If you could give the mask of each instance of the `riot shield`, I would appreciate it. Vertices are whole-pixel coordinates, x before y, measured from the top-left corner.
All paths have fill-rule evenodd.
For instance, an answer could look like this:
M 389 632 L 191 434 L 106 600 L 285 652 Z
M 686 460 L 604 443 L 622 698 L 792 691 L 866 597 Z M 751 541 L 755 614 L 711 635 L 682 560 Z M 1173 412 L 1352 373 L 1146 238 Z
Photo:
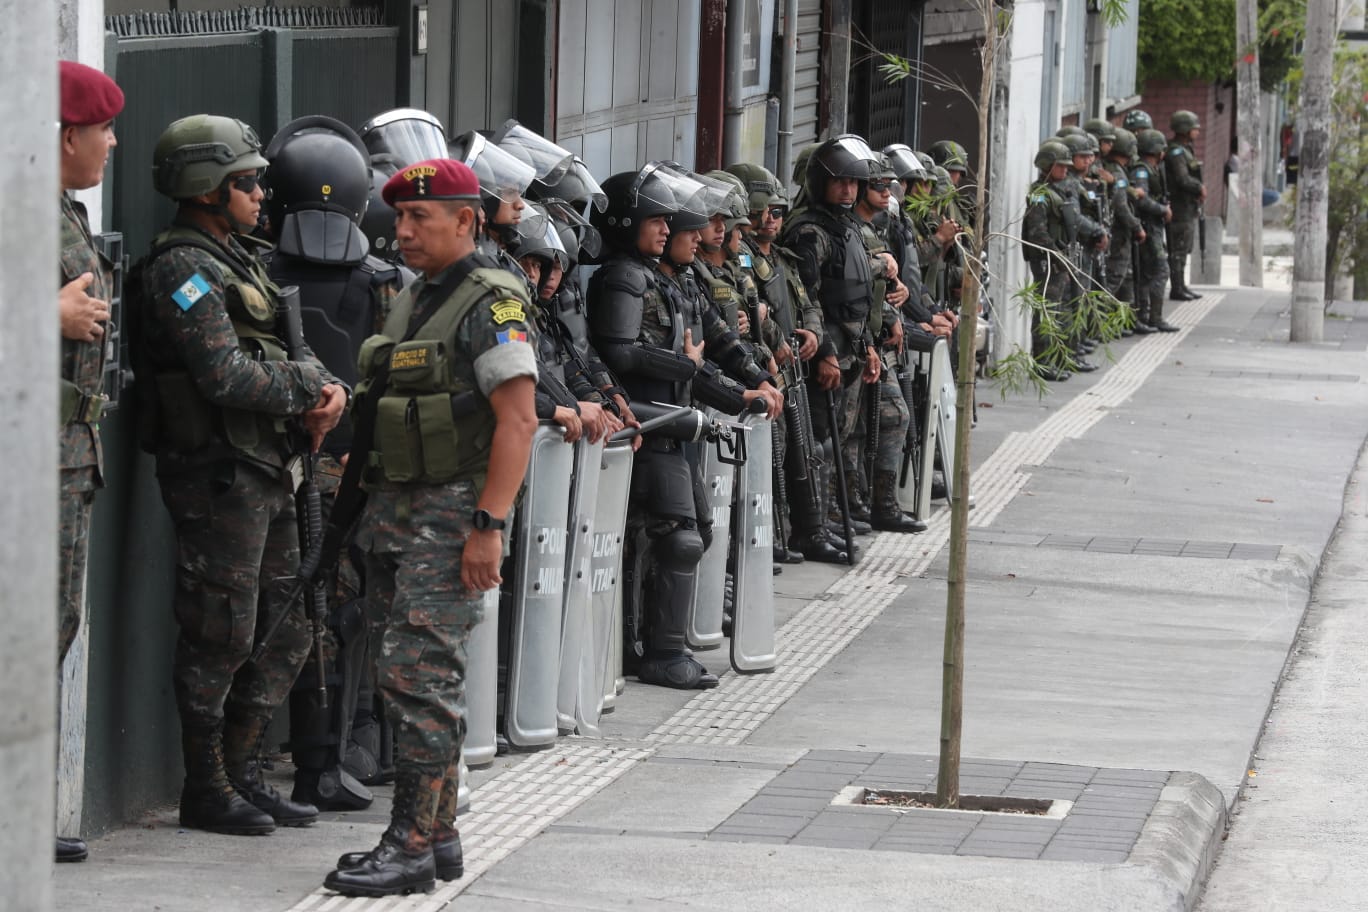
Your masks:
M 569 511 L 569 491 L 575 448 L 565 442 L 563 430 L 549 422 L 543 422 L 534 436 L 525 477 L 523 497 L 515 518 L 513 538 L 513 585 L 509 603 L 510 619 L 503 729 L 511 747 L 522 749 L 545 747 L 555 742 L 558 732 L 556 715 L 562 606 L 564 594 Z
M 578 732 L 583 735 L 598 737 L 597 720 L 602 702 L 600 665 L 595 669 L 592 664 L 595 653 L 591 597 L 594 514 L 602 460 L 603 442 L 591 443 L 583 437 L 575 446 L 574 470 L 570 484 L 569 511 L 569 538 L 565 574 L 566 585 L 562 604 L 557 707 L 557 725 L 562 733 Z M 582 687 L 588 687 L 590 700 L 582 700 Z M 590 670 L 590 682 L 581 684 L 585 670 Z M 576 708 L 587 702 L 584 714 L 578 713 Z
M 905 443 L 897 478 L 896 497 L 899 509 L 924 520 L 925 516 L 921 511 L 918 482 L 922 467 L 920 458 L 922 437 L 921 428 L 918 424 L 922 411 L 917 393 L 922 384 L 917 383 L 918 365 L 918 354 L 906 348 L 898 357 L 896 368 L 896 377 L 910 413 L 917 420 L 910 423 L 908 438 Z
M 697 568 L 697 583 L 694 590 L 686 634 L 687 645 L 695 649 L 712 649 L 720 646 L 723 639 L 724 597 L 736 467 L 723 461 L 717 446 L 702 445 L 700 449 L 701 474 L 712 522 L 712 539 Z M 708 420 L 716 420 L 723 415 L 712 409 L 705 409 Z
M 463 749 L 464 762 L 471 767 L 483 767 L 492 763 L 496 755 L 498 687 L 498 646 L 499 590 L 494 589 L 484 593 L 484 618 L 472 629 L 467 648 L 467 672 L 464 692 L 467 728 Z
M 746 422 L 748 435 L 746 463 L 736 470 L 737 543 L 733 576 L 734 592 L 730 656 L 731 665 L 740 674 L 772 670 L 776 662 L 773 581 L 773 555 L 774 503 L 772 491 L 773 440 L 769 424 L 762 416 L 748 416 Z
M 633 463 L 633 452 L 630 440 L 610 444 L 602 449 L 599 478 L 593 510 L 593 536 L 590 554 L 592 627 L 594 636 L 592 657 L 599 672 L 597 683 L 599 712 L 611 711 L 614 706 L 622 673 L 623 625 L 623 596 L 621 584 L 626 521 Z M 586 704 L 593 703 L 594 697 L 581 686 L 578 698 Z M 578 710 L 579 715 L 589 719 L 591 714 L 587 705 Z
M 939 423 L 936 446 L 940 456 L 942 471 L 948 499 L 953 497 L 957 412 L 957 394 L 952 370 L 950 350 L 948 344 L 940 344 L 933 349 L 932 380 L 930 395 L 939 399 L 938 418 Z M 970 340 L 964 340 L 962 344 L 970 344 Z M 935 382 L 939 373 L 940 383 Z
M 930 516 L 931 490 L 940 431 L 943 425 L 941 418 L 942 401 L 941 390 L 947 383 L 951 384 L 953 405 L 953 380 L 949 368 L 948 345 L 945 339 L 937 339 L 930 352 L 918 353 L 919 378 L 926 391 L 924 409 L 921 419 L 920 429 L 921 433 L 920 463 L 916 481 L 915 515 L 923 520 Z

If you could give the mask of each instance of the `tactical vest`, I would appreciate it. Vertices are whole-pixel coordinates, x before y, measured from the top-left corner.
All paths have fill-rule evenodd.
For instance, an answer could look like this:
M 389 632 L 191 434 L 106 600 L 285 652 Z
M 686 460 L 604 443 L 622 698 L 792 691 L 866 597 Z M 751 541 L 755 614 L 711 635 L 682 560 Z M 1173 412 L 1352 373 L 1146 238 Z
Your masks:
M 553 302 L 558 320 L 564 328 L 569 339 L 581 357 L 587 358 L 589 350 L 589 328 L 586 303 L 579 286 L 567 277 L 557 292 Z
M 700 259 L 695 261 L 693 271 L 697 283 L 704 291 L 708 299 L 722 314 L 728 326 L 734 331 L 739 332 L 739 314 L 744 304 L 742 296 L 737 288 L 715 272 L 713 267 Z
M 795 225 L 810 221 L 818 225 L 831 239 L 831 254 L 822 265 L 819 301 L 827 318 L 842 323 L 863 323 L 868 320 L 871 307 L 873 278 L 868 255 L 859 230 L 847 220 L 843 221 L 823 208 L 814 206 L 805 209 L 794 219 Z
M 502 269 L 476 268 L 416 330 L 408 329 L 415 304 L 410 288 L 400 294 L 380 333 L 364 341 L 357 363 L 363 380 L 357 389 L 357 400 L 372 393 L 370 388 L 378 367 L 388 363 L 388 379 L 378 396 L 373 446 L 367 455 L 368 478 L 395 483 L 442 484 L 466 479 L 483 486 L 496 422 L 492 407 L 472 382 L 455 375 L 453 342 L 459 325 L 476 304 L 491 297 L 525 300 L 525 283 Z
M 761 297 L 767 303 L 771 317 L 778 327 L 783 341 L 792 336 L 796 327 L 796 320 L 790 286 L 786 280 L 786 274 L 766 257 L 758 252 L 752 256 L 752 272 L 756 279 Z
M 867 324 L 873 337 L 878 340 L 883 324 L 883 303 L 886 297 L 888 282 L 885 275 L 881 274 L 872 280 L 871 285 L 873 306 L 870 307 Z M 891 252 L 885 241 L 879 236 L 872 223 L 862 221 L 861 233 L 868 256 L 871 259 L 878 254 Z
M 188 371 L 162 368 L 151 369 L 152 395 L 143 397 L 144 406 L 140 418 L 140 442 L 145 450 L 155 453 L 165 449 L 188 455 L 212 446 L 215 431 L 235 450 L 251 456 L 263 445 L 284 446 L 285 419 L 261 412 L 220 406 L 210 402 L 200 392 Z M 240 351 L 250 360 L 279 362 L 290 360 L 285 344 L 276 333 L 279 289 L 256 260 L 241 263 L 224 260 L 222 249 L 216 249 L 201 232 L 182 226 L 174 226 L 156 238 L 144 263 L 148 263 L 175 246 L 192 246 L 208 252 L 222 268 L 226 312 L 237 338 Z M 147 302 L 136 302 L 135 307 L 146 308 Z M 146 352 L 141 360 L 148 364 Z

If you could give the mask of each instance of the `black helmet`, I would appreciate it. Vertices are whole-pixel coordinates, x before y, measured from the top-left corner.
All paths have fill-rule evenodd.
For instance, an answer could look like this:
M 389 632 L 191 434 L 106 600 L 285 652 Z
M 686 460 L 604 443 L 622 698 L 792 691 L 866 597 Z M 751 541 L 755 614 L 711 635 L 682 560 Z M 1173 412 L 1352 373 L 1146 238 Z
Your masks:
M 1153 122 L 1149 114 L 1143 110 L 1136 108 L 1127 112 L 1124 116 L 1122 126 L 1138 135 L 1141 130 L 1153 128 Z
M 1115 137 L 1111 152 L 1112 156 L 1121 156 L 1128 159 L 1136 156 L 1137 144 L 1137 139 L 1134 133 L 1119 126 L 1115 131 Z
M 1085 131 L 1097 138 L 1099 141 L 1106 140 L 1115 140 L 1115 128 L 1109 121 L 1099 118 L 1093 118 L 1085 122 L 1083 126 Z
M 1137 132 L 1136 137 L 1138 153 L 1142 155 L 1163 155 L 1166 149 L 1168 141 L 1162 132 L 1148 127 Z
M 360 225 L 362 232 L 369 241 L 371 254 L 390 262 L 399 262 L 400 254 L 395 236 L 396 213 L 384 200 L 382 194 L 384 185 L 402 166 L 392 155 L 379 154 L 371 156 L 371 184 L 368 204 Z
M 366 210 L 372 185 L 369 157 L 359 136 L 342 122 L 320 114 L 292 120 L 274 136 L 264 153 L 269 163 L 269 195 L 265 206 L 281 252 L 321 263 L 356 263 L 365 258 L 369 245 L 359 227 Z
M 531 256 L 542 260 L 548 267 L 552 261 L 559 262 L 563 270 L 568 270 L 570 266 L 568 253 L 555 224 L 544 207 L 532 202 L 527 208 L 514 230 L 514 241 L 511 246 L 511 254 L 516 260 Z
M 401 169 L 421 161 L 448 157 L 445 131 L 436 117 L 423 110 L 411 108 L 397 108 L 375 116 L 362 125 L 358 132 L 370 155 L 390 155 Z
M 949 171 L 967 172 L 967 153 L 961 145 L 953 141 L 947 140 L 941 140 L 928 147 L 927 151 L 934 162 Z
M 605 210 L 591 212 L 591 223 L 598 230 L 607 246 L 622 252 L 635 253 L 639 226 L 647 219 L 659 216 L 672 217 L 686 207 L 693 219 L 701 218 L 704 225 L 708 218 L 703 214 L 702 187 L 697 182 L 684 177 L 657 160 L 634 172 L 622 172 L 611 176 L 601 185 L 608 201 Z
M 916 153 L 904 144 L 891 144 L 882 150 L 897 177 L 902 180 L 928 180 L 928 173 Z
M 539 201 L 558 231 L 568 259 L 567 271 L 575 266 L 580 259 L 595 260 L 601 253 L 602 239 L 597 229 L 590 224 L 570 202 L 554 198 L 546 198 Z
M 555 180 L 534 179 L 528 193 L 529 198 L 541 200 L 554 198 L 570 203 L 582 212 L 591 204 L 598 211 L 603 211 L 607 205 L 607 198 L 601 186 L 590 172 L 586 164 L 579 157 L 574 156 L 565 172 Z
M 863 138 L 853 134 L 843 134 L 827 140 L 816 147 L 808 158 L 803 185 L 812 203 L 824 204 L 826 186 L 832 178 L 853 178 L 859 181 L 867 181 L 871 166 L 879 160 Z

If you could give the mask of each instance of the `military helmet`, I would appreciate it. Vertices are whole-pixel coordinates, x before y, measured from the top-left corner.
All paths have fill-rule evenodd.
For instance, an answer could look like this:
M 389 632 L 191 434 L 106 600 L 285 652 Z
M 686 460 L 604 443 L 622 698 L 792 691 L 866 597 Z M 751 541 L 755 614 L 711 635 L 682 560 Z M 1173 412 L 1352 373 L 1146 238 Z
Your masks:
M 636 237 L 641 224 L 648 219 L 659 216 L 670 218 L 684 212 L 695 220 L 701 217 L 704 225 L 708 219 L 703 213 L 703 189 L 701 185 L 668 167 L 668 163 L 653 161 L 637 171 L 617 173 L 604 181 L 602 187 L 607 199 L 605 210 L 591 212 L 591 222 L 610 247 L 635 253 Z
M 748 225 L 750 221 L 749 216 L 750 211 L 746 186 L 740 178 L 725 170 L 712 170 L 701 176 L 718 182 L 726 186 L 727 190 L 723 206 L 718 210 L 724 217 L 727 231 L 741 225 Z
M 1099 118 L 1094 118 L 1086 121 L 1083 127 L 1086 132 L 1095 137 L 1100 141 L 1105 140 L 1110 140 L 1114 141 L 1116 128 L 1109 121 Z
M 567 255 L 567 272 L 575 266 L 580 259 L 593 260 L 599 256 L 603 241 L 599 233 L 581 213 L 582 204 L 549 197 L 539 202 L 558 232 Z
M 573 204 L 583 211 L 587 205 L 592 204 L 596 210 L 603 211 L 607 205 L 607 198 L 601 186 L 591 173 L 583 160 L 575 155 L 566 171 L 554 180 L 534 179 L 528 191 L 529 198 L 541 200 L 554 198 Z
M 747 205 L 750 212 L 757 212 L 773 206 L 787 206 L 789 201 L 786 189 L 775 175 L 763 166 L 751 163 L 738 163 L 727 166 L 725 170 L 740 180 L 745 188 Z
M 1077 125 L 1067 124 L 1061 126 L 1056 132 L 1056 137 L 1062 139 L 1071 135 L 1085 135 L 1087 131 Z
M 898 175 L 889 156 L 879 151 L 876 163 L 871 164 L 870 171 L 870 180 L 898 180 Z
M 370 165 L 372 173 L 368 204 L 360 225 L 361 231 L 369 241 L 370 251 L 373 255 L 390 262 L 398 262 L 400 255 L 395 234 L 396 212 L 383 198 L 383 188 L 389 179 L 400 170 L 401 164 L 391 155 L 382 153 L 370 156 Z
M 882 150 L 897 178 L 901 180 L 926 180 L 928 176 L 925 168 L 915 153 L 906 144 L 891 144 Z
M 1115 131 L 1115 137 L 1111 152 L 1113 156 L 1119 155 L 1128 159 L 1136 156 L 1137 142 L 1135 134 L 1125 128 L 1117 127 Z
M 1161 155 L 1166 151 L 1168 140 L 1161 131 L 1150 128 L 1140 130 L 1136 134 L 1137 152 L 1142 155 Z
M 423 161 L 447 157 L 447 142 L 445 130 L 439 120 L 427 111 L 411 108 L 398 108 L 377 115 L 364 123 L 357 131 L 370 154 L 391 156 L 399 169 Z
M 1070 151 L 1072 156 L 1083 155 L 1096 155 L 1098 147 L 1094 137 L 1086 133 L 1072 134 L 1061 137 L 1061 141 Z
M 291 121 L 274 136 L 264 152 L 270 166 L 266 211 L 282 252 L 324 263 L 354 263 L 364 259 L 369 244 L 359 227 L 367 207 L 372 187 L 370 158 L 360 137 L 342 122 L 326 116 L 312 115 Z
M 913 155 L 922 166 L 925 173 L 925 178 L 920 178 L 929 182 L 933 179 L 933 170 L 936 166 L 935 161 L 927 153 L 913 150 Z
M 526 193 L 536 176 L 536 168 L 512 154 L 477 131 L 470 131 L 454 139 L 448 144 L 449 157 L 470 167 L 478 179 L 487 217 L 492 220 L 500 202 L 512 202 Z
M 268 163 L 261 153 L 262 147 L 256 133 L 248 124 L 231 117 L 200 114 L 179 119 L 171 123 L 160 136 L 153 152 L 154 188 L 161 194 L 175 200 L 181 200 L 216 192 L 232 173 L 266 168 Z
M 1138 135 L 1140 130 L 1153 128 L 1153 122 L 1149 114 L 1143 110 L 1136 108 L 1127 112 L 1124 117 L 1122 126 Z
M 927 150 L 934 163 L 943 167 L 948 171 L 968 172 L 968 162 L 967 153 L 962 145 L 950 140 L 941 140 L 932 144 Z
M 842 134 L 817 145 L 808 159 L 803 185 L 814 203 L 824 203 L 827 184 L 834 178 L 852 178 L 862 182 L 868 179 L 871 166 L 878 158 L 862 137 L 852 134 Z
M 1198 116 L 1193 112 L 1186 110 L 1178 110 L 1172 114 L 1170 122 L 1171 130 L 1176 134 L 1186 134 L 1200 127 Z
M 955 187 L 949 176 L 949 172 L 943 167 L 939 165 L 935 165 L 932 169 L 934 193 L 938 197 L 946 197 L 954 193 Z
M 1058 163 L 1071 164 L 1073 154 L 1068 146 L 1056 139 L 1045 140 L 1039 148 L 1035 156 L 1034 163 L 1037 169 L 1043 172 L 1048 172 Z

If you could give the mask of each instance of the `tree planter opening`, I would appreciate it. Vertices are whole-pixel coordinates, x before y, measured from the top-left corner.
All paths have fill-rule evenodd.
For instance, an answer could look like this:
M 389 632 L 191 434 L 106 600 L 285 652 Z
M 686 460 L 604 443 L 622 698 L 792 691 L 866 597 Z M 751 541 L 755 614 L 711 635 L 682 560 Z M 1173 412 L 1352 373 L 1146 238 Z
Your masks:
M 936 793 L 856 786 L 849 786 L 837 794 L 832 804 L 882 810 L 892 809 L 900 812 L 910 810 L 930 810 L 952 813 L 998 814 L 1016 816 L 1032 816 L 1056 819 L 1064 818 L 1073 805 L 1072 801 L 1003 796 L 960 795 L 958 808 L 939 808 L 936 803 Z

